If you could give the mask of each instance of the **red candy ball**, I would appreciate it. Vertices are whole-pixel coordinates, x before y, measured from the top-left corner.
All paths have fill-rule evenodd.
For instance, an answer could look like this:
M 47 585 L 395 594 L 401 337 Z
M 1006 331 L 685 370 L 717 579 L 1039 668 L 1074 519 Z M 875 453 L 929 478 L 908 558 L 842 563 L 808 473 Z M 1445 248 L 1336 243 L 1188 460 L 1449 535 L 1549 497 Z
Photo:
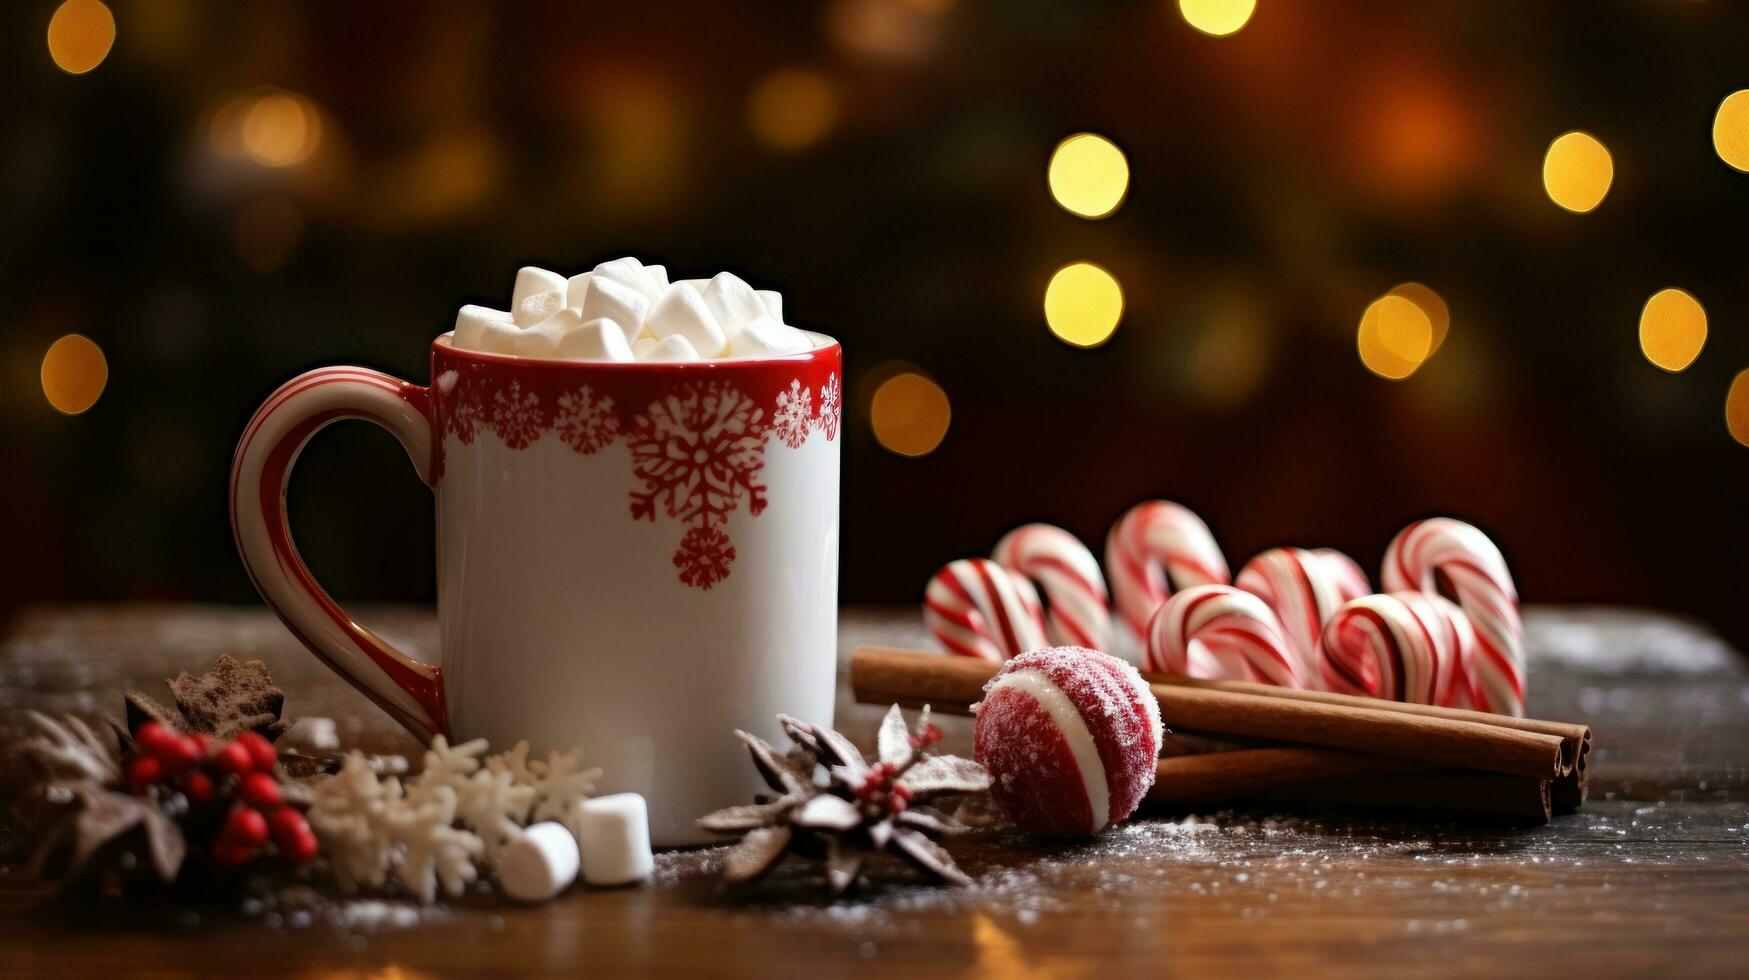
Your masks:
M 1103 653 L 1075 646 L 1034 650 L 1009 660 L 985 688 L 985 699 L 977 706 L 974 739 L 975 757 L 993 776 L 992 795 L 1018 827 L 1035 833 L 1057 835 L 1090 835 L 1132 814 L 1154 782 L 1162 732 L 1158 704 L 1133 665 Z

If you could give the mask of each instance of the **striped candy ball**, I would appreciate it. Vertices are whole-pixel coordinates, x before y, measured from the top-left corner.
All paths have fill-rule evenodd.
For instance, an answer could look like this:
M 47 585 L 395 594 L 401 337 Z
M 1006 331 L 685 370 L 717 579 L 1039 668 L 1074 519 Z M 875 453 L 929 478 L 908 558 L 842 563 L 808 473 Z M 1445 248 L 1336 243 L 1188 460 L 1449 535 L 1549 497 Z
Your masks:
M 1055 647 L 1030 652 L 1009 660 L 984 689 L 984 699 L 975 707 L 974 756 L 992 775 L 992 795 L 1012 821 L 1029 832 L 1054 835 L 1089 835 L 1131 815 L 1154 782 L 1163 729 L 1157 701 L 1132 664 L 1085 648 Z

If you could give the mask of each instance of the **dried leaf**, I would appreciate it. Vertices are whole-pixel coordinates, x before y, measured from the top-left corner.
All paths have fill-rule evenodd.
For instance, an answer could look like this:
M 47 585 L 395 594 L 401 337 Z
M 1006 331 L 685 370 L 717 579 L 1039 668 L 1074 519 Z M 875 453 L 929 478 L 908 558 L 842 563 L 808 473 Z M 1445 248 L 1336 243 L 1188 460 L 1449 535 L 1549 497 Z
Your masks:
M 897 766 L 909 761 L 912 754 L 911 732 L 906 723 L 899 705 L 894 704 L 884 718 L 879 728 L 877 739 L 878 752 L 880 760 Z
M 794 797 L 784 797 L 769 803 L 733 806 L 719 810 L 698 819 L 695 824 L 702 829 L 720 833 L 736 833 L 753 830 L 770 824 L 784 813 L 797 805 L 798 799 Z
M 70 846 L 65 873 L 73 878 L 86 871 L 93 856 L 104 847 L 139 830 L 144 843 L 147 862 L 160 880 L 167 882 L 174 880 L 186 854 L 186 844 L 178 826 L 151 802 L 145 799 L 87 784 L 74 791 L 80 805 L 68 828 L 50 848 L 57 851 L 62 844 Z
M 750 881 L 767 873 L 780 862 L 792 838 L 792 831 L 786 824 L 752 830 L 724 856 L 723 875 L 725 879 L 734 882 Z
M 276 738 L 286 727 L 279 721 L 284 701 L 283 691 L 274 684 L 265 664 L 260 661 L 241 662 L 228 655 L 221 655 L 208 672 L 197 677 L 185 671 L 167 684 L 189 730 L 210 733 L 222 740 L 231 739 L 245 730 L 254 730 L 270 738 Z
M 26 717 L 33 734 L 19 745 L 21 755 L 38 769 L 49 785 L 61 785 L 71 782 L 111 783 L 120 779 L 117 740 L 100 734 L 76 716 L 65 715 L 58 719 L 33 711 L 27 711 Z
M 914 800 L 944 793 L 982 793 L 990 788 L 991 778 L 987 770 L 975 761 L 955 756 L 931 756 L 919 761 L 906 772 L 898 782 L 910 791 Z
M 964 832 L 969 828 L 944 814 L 931 808 L 922 806 L 912 806 L 898 816 L 896 822 L 901 826 L 910 828 L 937 835 L 950 835 Z
M 127 692 L 124 696 L 124 703 L 127 729 L 130 735 L 137 734 L 140 728 L 147 723 L 157 723 L 173 731 L 187 733 L 189 729 L 188 724 L 179 711 L 160 702 L 141 692 Z
M 865 848 L 842 837 L 834 836 L 829 843 L 826 861 L 826 869 L 829 886 L 834 895 L 841 895 L 856 882 L 868 852 Z
M 785 758 L 779 755 L 771 745 L 759 737 L 738 729 L 735 734 L 747 745 L 755 766 L 770 787 L 784 794 L 800 792 L 806 788 L 804 782 L 790 766 Z
M 790 822 L 795 825 L 825 831 L 846 831 L 854 828 L 863 820 L 856 806 L 843 798 L 829 794 L 820 794 L 811 798 L 790 815 Z
M 919 831 L 907 829 L 898 829 L 893 833 L 892 849 L 920 870 L 941 880 L 961 886 L 971 884 L 971 879 L 957 867 L 951 856 L 946 850 Z

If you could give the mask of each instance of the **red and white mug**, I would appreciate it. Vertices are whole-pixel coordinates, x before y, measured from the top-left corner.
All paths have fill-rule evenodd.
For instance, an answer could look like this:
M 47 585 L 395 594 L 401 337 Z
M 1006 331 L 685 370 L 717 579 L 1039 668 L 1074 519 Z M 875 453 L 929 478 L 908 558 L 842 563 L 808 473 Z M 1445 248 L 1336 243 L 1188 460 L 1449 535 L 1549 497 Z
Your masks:
M 654 842 L 668 846 L 704 840 L 691 823 L 698 814 L 748 799 L 763 786 L 730 733 L 740 727 L 774 739 L 777 712 L 830 723 L 835 695 L 841 349 L 826 337 L 809 353 L 765 358 L 675 363 L 601 363 L 536 360 L 455 349 L 446 334 L 431 346 L 431 387 L 421 387 L 363 367 L 323 367 L 287 382 L 254 414 L 236 450 L 230 488 L 231 519 L 242 560 L 262 596 L 309 649 L 419 737 L 486 738 L 500 749 L 526 737 L 536 752 L 577 746 L 605 770 L 604 791 L 636 791 L 647 797 Z M 372 420 L 396 435 L 437 497 L 439 664 L 418 662 L 358 623 L 315 582 L 293 544 L 283 498 L 292 466 L 307 440 L 331 422 L 353 418 Z

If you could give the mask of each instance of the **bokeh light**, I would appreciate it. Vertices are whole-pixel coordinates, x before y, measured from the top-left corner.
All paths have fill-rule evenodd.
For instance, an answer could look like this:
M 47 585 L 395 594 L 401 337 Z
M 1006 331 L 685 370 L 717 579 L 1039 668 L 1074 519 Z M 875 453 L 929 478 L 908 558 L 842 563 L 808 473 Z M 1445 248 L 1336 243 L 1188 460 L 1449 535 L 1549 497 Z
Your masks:
M 1108 340 L 1120 322 L 1124 305 L 1122 290 L 1116 279 L 1105 269 L 1092 263 L 1076 262 L 1055 272 L 1047 287 L 1044 300 L 1045 317 L 1051 332 L 1064 341 L 1079 348 L 1095 347 Z
M 270 90 L 256 96 L 242 115 L 240 133 L 242 147 L 250 159 L 264 166 L 273 167 L 291 166 L 307 160 L 315 151 L 321 140 L 322 126 L 319 112 L 307 99 L 289 92 Z
M 1390 290 L 1387 295 L 1395 295 L 1407 299 L 1421 309 L 1428 318 L 1431 329 L 1431 338 L 1427 356 L 1431 356 L 1438 351 L 1445 340 L 1450 324 L 1449 308 L 1444 299 L 1433 289 L 1421 282 L 1404 282 Z
M 816 145 L 834 128 L 839 116 L 838 96 L 830 81 L 819 72 L 808 69 L 788 68 L 772 72 L 760 80 L 749 94 L 746 111 L 749 126 L 753 134 L 761 143 L 780 150 L 800 150 Z
M 108 378 L 107 362 L 100 348 L 86 336 L 70 333 L 55 341 L 44 355 L 41 367 L 41 383 L 45 396 L 52 407 L 66 415 L 78 415 L 90 409 L 102 394 Z
M 1586 213 L 1596 208 L 1606 196 L 1613 179 L 1613 160 L 1607 148 L 1588 132 L 1572 131 L 1559 136 L 1549 146 L 1543 165 L 1543 179 L 1545 190 L 1552 201 L 1564 209 L 1578 213 Z
M 89 73 L 103 62 L 112 48 L 116 35 L 115 20 L 109 8 L 98 0 L 67 0 L 55 10 L 48 25 L 47 42 L 52 61 L 63 71 L 76 75 Z
M 1652 295 L 1645 304 L 1640 317 L 1639 334 L 1641 348 L 1646 358 L 1657 367 L 1672 373 L 1686 369 L 1699 355 L 1707 336 L 1707 320 L 1705 310 L 1694 296 L 1679 288 L 1665 288 Z
M 1048 166 L 1048 181 L 1054 200 L 1067 211 L 1086 218 L 1101 218 L 1114 212 L 1125 198 L 1129 181 L 1129 168 L 1123 151 L 1106 138 L 1092 133 L 1080 133 L 1064 139 L 1054 150 Z
M 1749 369 L 1740 372 L 1734 377 L 1727 394 L 1725 413 L 1727 427 L 1732 437 L 1739 443 L 1749 447 Z
M 870 415 L 874 435 L 882 447 L 898 455 L 909 457 L 924 456 L 935 450 L 946 436 L 951 420 L 951 407 L 945 391 L 933 380 L 914 371 L 907 370 L 889 377 L 878 386 L 872 400 Z
M 1749 172 L 1749 88 L 1733 92 L 1722 101 L 1716 113 L 1713 128 L 1713 141 L 1716 152 L 1725 163 L 1740 171 Z
M 1393 380 L 1401 380 L 1413 374 L 1431 353 L 1433 330 L 1431 318 L 1419 305 L 1405 296 L 1389 293 L 1372 302 L 1363 313 L 1357 333 L 1357 344 L 1361 360 L 1368 370 L 1381 377 Z
M 1256 0 L 1178 0 L 1179 10 L 1184 19 L 1197 30 L 1213 36 L 1226 36 L 1237 32 L 1249 21 L 1255 9 Z

